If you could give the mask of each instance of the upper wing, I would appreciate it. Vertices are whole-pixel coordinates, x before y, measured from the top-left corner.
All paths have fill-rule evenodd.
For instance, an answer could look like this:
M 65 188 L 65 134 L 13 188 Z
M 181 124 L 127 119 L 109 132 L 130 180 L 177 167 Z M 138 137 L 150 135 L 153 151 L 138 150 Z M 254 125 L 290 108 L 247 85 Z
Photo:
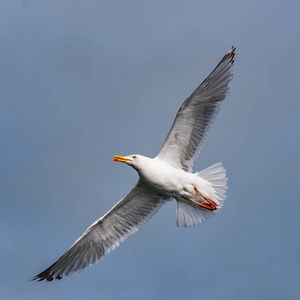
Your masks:
M 151 218 L 160 208 L 164 202 L 162 197 L 152 191 L 139 181 L 133 189 L 128 193 L 112 208 L 102 217 L 92 224 L 68 250 L 52 265 L 47 269 L 34 277 L 32 280 L 36 280 L 40 281 L 44 280 L 51 281 L 54 279 L 61 279 L 64 274 L 66 276 L 76 271 L 78 272 L 96 262 L 100 260 L 103 256 L 116 248 L 130 235 L 138 230 L 137 226 L 143 224 Z
M 217 66 L 212 72 L 188 98 L 184 102 L 180 108 L 175 119 L 170 131 L 160 152 L 156 157 L 166 161 L 171 165 L 175 167 L 184 169 L 186 171 L 191 171 L 194 159 L 197 157 L 206 139 L 210 127 L 219 109 L 220 102 L 226 97 L 228 90 L 228 85 L 232 76 L 232 69 L 236 47 L 233 47 L 223 58 Z

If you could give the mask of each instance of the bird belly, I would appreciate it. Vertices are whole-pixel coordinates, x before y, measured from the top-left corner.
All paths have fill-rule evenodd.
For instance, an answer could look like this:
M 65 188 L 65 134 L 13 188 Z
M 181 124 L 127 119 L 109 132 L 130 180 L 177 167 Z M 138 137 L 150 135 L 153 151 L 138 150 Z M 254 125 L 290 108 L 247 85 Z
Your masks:
M 183 198 L 185 199 L 193 194 L 194 190 L 193 185 L 193 180 L 194 174 L 187 172 L 183 170 L 177 169 L 167 164 L 153 164 L 151 167 L 147 168 L 147 172 L 140 174 L 141 179 L 150 187 L 160 194 L 175 198 Z
M 151 162 L 153 163 L 144 170 L 148 171 L 140 173 L 140 177 L 143 182 L 156 192 L 161 195 L 174 198 L 179 201 L 182 201 L 190 203 L 190 199 L 200 203 L 200 202 L 204 203 L 206 202 L 202 195 L 197 192 L 197 190 L 206 195 L 211 194 L 208 191 L 208 182 L 196 174 L 187 172 L 183 170 L 175 168 L 165 163 L 160 162 L 159 164 Z

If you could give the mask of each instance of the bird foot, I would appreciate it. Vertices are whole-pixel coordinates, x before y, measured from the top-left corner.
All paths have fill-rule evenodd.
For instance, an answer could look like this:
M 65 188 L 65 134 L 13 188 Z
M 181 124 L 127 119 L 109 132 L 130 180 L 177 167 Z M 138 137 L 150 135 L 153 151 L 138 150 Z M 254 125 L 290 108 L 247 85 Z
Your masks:
M 215 208 L 213 209 L 216 209 L 218 205 L 217 204 L 217 203 L 207 196 L 203 195 L 197 187 L 193 185 L 195 191 L 201 195 L 210 205 L 211 206 Z
M 201 203 L 194 200 L 190 197 L 188 197 L 188 201 L 189 200 L 201 207 L 206 209 L 212 211 L 216 210 L 216 206 L 214 206 L 209 203 Z

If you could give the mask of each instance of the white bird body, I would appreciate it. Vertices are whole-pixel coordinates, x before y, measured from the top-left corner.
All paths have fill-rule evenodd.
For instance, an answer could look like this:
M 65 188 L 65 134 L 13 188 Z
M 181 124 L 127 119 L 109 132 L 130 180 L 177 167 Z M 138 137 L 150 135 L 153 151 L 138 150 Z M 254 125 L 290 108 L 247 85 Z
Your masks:
M 162 160 L 155 158 L 153 159 L 139 155 L 136 160 L 142 160 L 142 166 L 137 168 L 141 181 L 142 181 L 151 188 L 155 190 L 159 193 L 171 197 L 178 198 L 182 196 L 184 191 L 193 190 L 192 186 L 190 189 L 187 187 L 191 186 L 192 178 L 191 178 L 194 174 L 186 172 L 184 170 L 176 168 L 170 165 L 166 162 Z
M 175 198 L 176 200 L 185 201 L 189 197 L 194 198 L 197 193 L 194 188 L 195 185 L 201 192 L 210 197 L 213 197 L 213 190 L 210 186 L 209 182 L 197 175 L 197 173 L 193 173 L 187 172 L 181 169 L 176 168 L 170 165 L 166 162 L 157 158 L 152 159 L 141 155 L 133 155 L 136 156 L 135 163 L 139 162 L 138 165 L 131 165 L 139 172 L 140 180 L 152 189 L 153 189 L 162 195 Z
M 100 260 L 103 256 L 116 248 L 130 235 L 138 230 L 138 226 L 145 223 L 159 210 L 162 205 L 173 198 L 177 200 L 177 208 L 176 225 L 185 227 L 196 226 L 215 215 L 222 207 L 226 198 L 227 182 L 226 171 L 220 162 L 200 172 L 191 173 L 193 163 L 200 151 L 206 139 L 210 127 L 219 109 L 220 103 L 226 96 L 228 92 L 228 85 L 232 76 L 231 72 L 234 60 L 235 48 L 233 47 L 223 58 L 217 66 L 211 73 L 183 103 L 179 110 L 169 133 L 162 148 L 157 156 L 153 159 L 141 155 L 119 156 L 114 156 L 114 160 L 125 163 L 136 169 L 140 177 L 138 183 L 114 206 L 103 216 L 86 229 L 76 242 L 51 266 L 32 279 L 51 281 L 81 270 Z

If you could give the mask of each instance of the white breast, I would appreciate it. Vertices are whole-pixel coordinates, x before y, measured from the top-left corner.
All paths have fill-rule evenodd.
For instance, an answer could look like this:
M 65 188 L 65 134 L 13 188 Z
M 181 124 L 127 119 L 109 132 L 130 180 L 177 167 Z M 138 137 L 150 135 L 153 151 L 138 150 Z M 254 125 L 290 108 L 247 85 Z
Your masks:
M 189 173 L 183 170 L 175 168 L 167 163 L 156 158 L 147 160 L 143 166 L 139 171 L 139 174 L 141 178 L 146 184 L 160 193 L 169 196 L 175 197 L 181 195 L 183 190 L 189 189 L 193 190 L 192 183 L 192 178 L 194 174 Z

